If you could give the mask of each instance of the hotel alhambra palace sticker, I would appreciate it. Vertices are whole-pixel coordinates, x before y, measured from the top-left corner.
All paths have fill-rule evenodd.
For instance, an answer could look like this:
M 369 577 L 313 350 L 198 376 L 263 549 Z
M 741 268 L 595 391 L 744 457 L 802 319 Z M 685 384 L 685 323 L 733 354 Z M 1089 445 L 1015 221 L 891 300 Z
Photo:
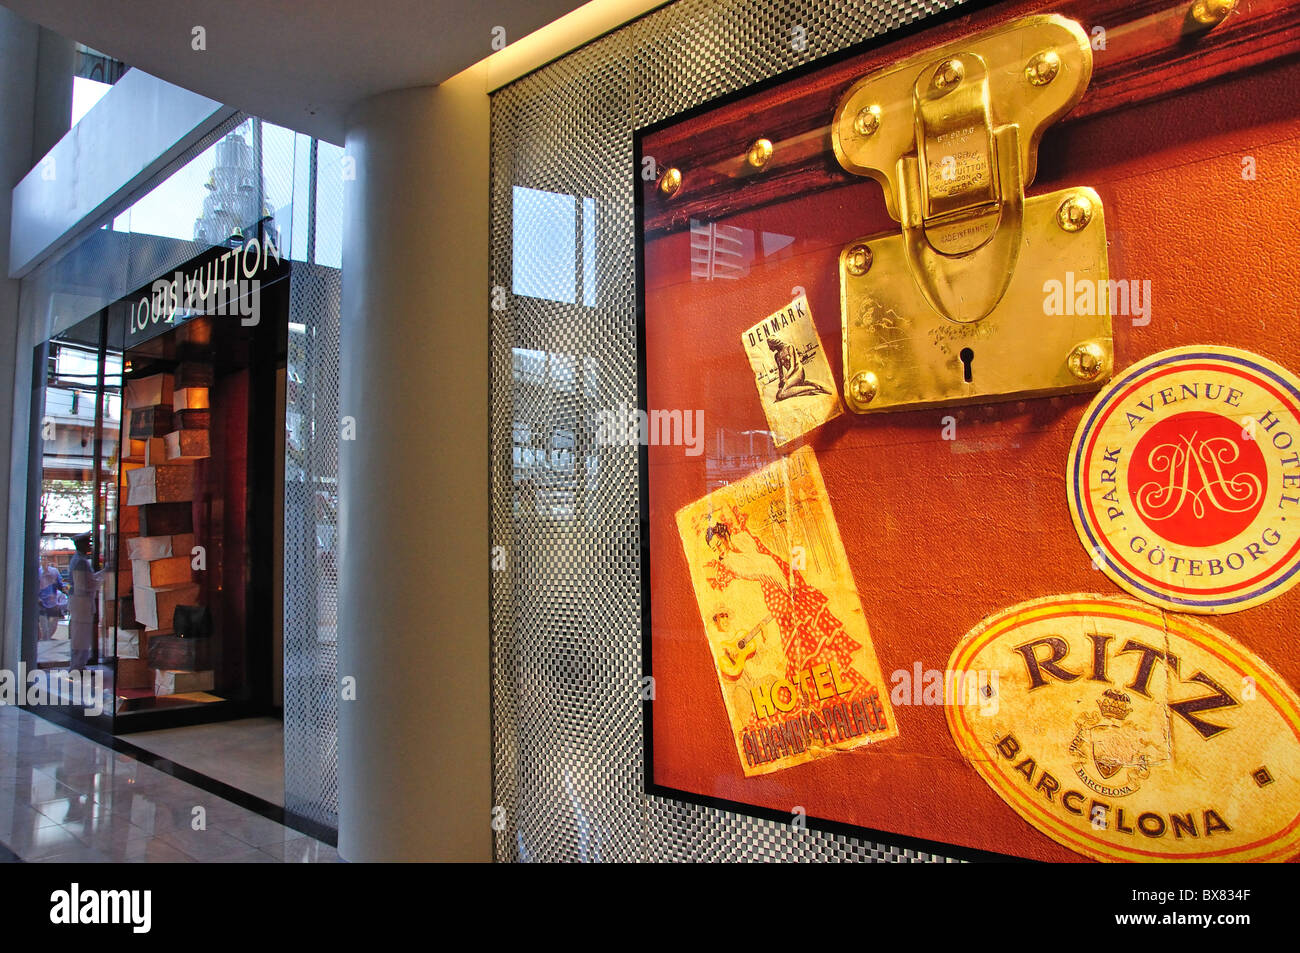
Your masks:
M 676 520 L 740 767 L 746 777 L 766 774 L 896 737 L 898 730 L 858 595 L 813 450 L 804 446 L 760 471 L 719 489 L 678 511 Z
M 1180 347 L 1147 357 L 1116 377 L 1096 398 L 1085 413 L 1074 438 L 1067 475 L 1070 510 L 1077 530 L 1095 565 L 1126 591 L 1154 605 L 1197 614 L 1229 614 L 1275 598 L 1300 581 L 1300 380 L 1284 368 L 1251 352 L 1223 347 Z
M 1300 698 L 1268 665 L 1224 633 L 1193 617 L 1175 615 L 1124 596 L 1069 594 L 1031 600 L 994 614 L 965 635 L 948 664 L 957 680 L 996 671 L 996 699 L 962 696 L 944 710 L 955 745 L 982 779 L 1025 821 L 1076 853 L 1098 861 L 1281 861 L 1300 853 Z

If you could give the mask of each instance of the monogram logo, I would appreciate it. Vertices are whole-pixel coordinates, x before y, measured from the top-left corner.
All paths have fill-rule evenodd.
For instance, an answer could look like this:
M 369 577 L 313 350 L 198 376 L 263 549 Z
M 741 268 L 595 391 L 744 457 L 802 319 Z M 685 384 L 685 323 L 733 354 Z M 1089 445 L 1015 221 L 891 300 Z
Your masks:
M 1230 477 L 1225 475 L 1224 467 L 1233 463 L 1240 457 L 1240 447 L 1227 438 L 1201 438 L 1195 432 L 1189 437 L 1182 437 L 1183 447 L 1173 443 L 1160 444 L 1149 456 L 1148 465 L 1168 478 L 1163 482 L 1150 481 L 1140 486 L 1135 495 L 1136 506 L 1145 518 L 1152 521 L 1168 519 L 1190 505 L 1192 515 L 1198 519 L 1206 516 L 1209 508 L 1226 513 L 1245 512 L 1263 499 L 1263 482 L 1256 475 L 1242 472 Z
M 1234 421 L 1217 414 L 1183 412 L 1153 426 L 1136 446 L 1128 482 L 1133 503 L 1141 517 L 1171 541 L 1193 545 L 1221 542 L 1237 534 L 1251 522 L 1264 502 L 1267 486 L 1267 467 L 1257 446 L 1241 438 L 1241 429 Z

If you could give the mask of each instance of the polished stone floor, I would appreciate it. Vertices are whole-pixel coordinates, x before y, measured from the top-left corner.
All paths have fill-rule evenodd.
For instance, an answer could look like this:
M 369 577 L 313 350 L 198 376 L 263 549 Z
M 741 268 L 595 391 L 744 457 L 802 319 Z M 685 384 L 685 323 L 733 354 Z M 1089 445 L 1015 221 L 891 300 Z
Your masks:
M 284 742 L 283 723 L 276 718 L 256 717 L 216 723 L 132 733 L 122 736 L 125 741 L 276 805 L 284 806 Z
M 20 709 L 0 705 L 0 844 L 26 862 L 337 862 L 335 848 L 186 783 Z

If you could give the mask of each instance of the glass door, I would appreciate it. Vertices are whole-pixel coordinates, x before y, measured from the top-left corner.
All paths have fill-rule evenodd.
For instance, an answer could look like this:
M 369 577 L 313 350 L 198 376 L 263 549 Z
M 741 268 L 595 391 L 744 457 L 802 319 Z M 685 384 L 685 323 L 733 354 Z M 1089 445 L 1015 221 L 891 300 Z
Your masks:
M 34 595 L 31 610 L 35 631 L 24 660 L 28 671 L 26 700 L 29 705 L 50 706 L 75 719 L 89 718 L 111 728 L 116 584 L 112 526 L 116 520 L 120 415 L 121 353 L 107 354 L 103 313 L 88 318 L 37 349 L 41 414 L 32 442 L 38 453 L 37 486 L 33 488 L 35 535 Z

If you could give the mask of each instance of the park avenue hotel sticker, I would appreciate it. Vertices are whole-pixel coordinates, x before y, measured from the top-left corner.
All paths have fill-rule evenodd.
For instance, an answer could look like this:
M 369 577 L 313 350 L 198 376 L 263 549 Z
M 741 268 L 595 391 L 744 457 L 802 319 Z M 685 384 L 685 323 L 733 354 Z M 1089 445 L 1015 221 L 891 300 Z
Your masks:
M 1275 671 L 1232 638 L 1196 617 L 1176 615 L 1121 595 L 1068 594 L 1035 599 L 988 616 L 961 640 L 948 663 L 955 681 L 982 684 L 996 671 L 995 699 L 961 691 L 945 710 L 953 741 L 973 769 L 1026 822 L 1079 855 L 1099 861 L 1281 861 L 1300 854 L 1300 699 Z
M 1277 364 L 1244 350 L 1204 346 L 1178 348 L 1154 354 L 1128 368 L 1099 393 L 1080 422 L 1070 454 L 1067 483 L 1072 518 L 1093 564 L 1128 592 L 1154 605 L 1191 613 L 1220 614 L 1238 611 L 1279 596 L 1300 579 L 1300 379 Z

